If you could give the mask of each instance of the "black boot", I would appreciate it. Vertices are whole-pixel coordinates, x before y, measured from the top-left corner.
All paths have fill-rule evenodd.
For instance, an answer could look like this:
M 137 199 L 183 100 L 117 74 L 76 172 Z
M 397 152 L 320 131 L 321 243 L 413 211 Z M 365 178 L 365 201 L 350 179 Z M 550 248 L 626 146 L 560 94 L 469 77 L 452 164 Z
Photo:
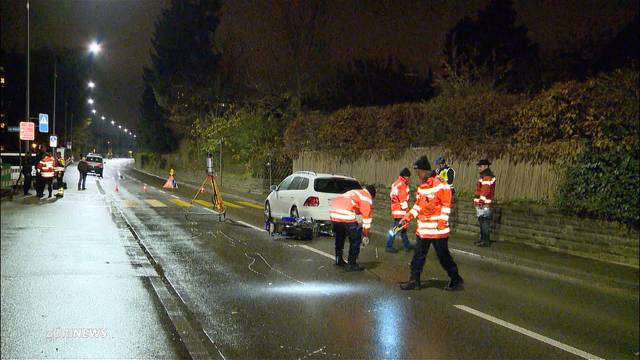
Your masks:
M 445 286 L 444 290 L 449 291 L 454 291 L 460 289 L 462 285 L 464 282 L 463 278 L 456 273 L 451 279 L 449 283 Z
M 344 260 L 341 254 L 335 256 L 335 264 L 333 265 L 341 267 L 345 267 L 347 264 Z
M 419 289 L 421 288 L 420 277 L 418 276 L 414 276 L 412 275 L 410 280 L 407 282 L 400 285 L 401 290 L 410 290 Z
M 348 263 L 345 269 L 348 272 L 354 272 L 361 271 L 365 270 L 356 262 L 356 259 L 350 256 L 349 255 Z

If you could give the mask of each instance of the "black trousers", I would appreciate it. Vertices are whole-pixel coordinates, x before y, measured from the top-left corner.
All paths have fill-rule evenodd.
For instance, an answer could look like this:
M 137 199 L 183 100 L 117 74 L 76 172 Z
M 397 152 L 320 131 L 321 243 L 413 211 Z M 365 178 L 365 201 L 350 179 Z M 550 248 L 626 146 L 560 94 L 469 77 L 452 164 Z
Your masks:
M 29 174 L 24 175 L 23 191 L 24 195 L 26 195 L 28 194 L 31 187 L 32 180 L 32 176 L 30 172 Z
M 424 266 L 430 245 L 434 246 L 441 267 L 446 271 L 450 278 L 454 279 L 458 277 L 458 268 L 452 257 L 448 248 L 448 238 L 433 239 L 429 239 L 417 237 L 416 245 L 414 251 L 414 255 L 411 264 L 411 279 L 419 279 Z
M 40 197 L 44 196 L 44 194 L 45 186 L 47 186 L 48 193 L 50 198 L 52 195 L 53 190 L 52 188 L 53 178 L 46 178 L 41 176 L 39 179 L 40 184 L 37 188 L 39 198 Z
M 344 223 L 342 222 L 333 222 L 333 229 L 335 236 L 335 252 L 336 256 L 342 256 L 346 237 L 349 236 L 349 246 L 348 263 L 355 263 L 359 255 L 362 238 L 362 230 L 357 222 Z

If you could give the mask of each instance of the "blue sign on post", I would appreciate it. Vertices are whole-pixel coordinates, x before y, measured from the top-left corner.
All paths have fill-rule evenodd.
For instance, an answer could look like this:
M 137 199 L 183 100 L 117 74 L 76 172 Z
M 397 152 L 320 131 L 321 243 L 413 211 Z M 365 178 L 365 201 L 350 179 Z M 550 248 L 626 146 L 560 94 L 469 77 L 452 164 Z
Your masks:
M 48 114 L 39 113 L 39 132 L 44 133 L 48 132 Z

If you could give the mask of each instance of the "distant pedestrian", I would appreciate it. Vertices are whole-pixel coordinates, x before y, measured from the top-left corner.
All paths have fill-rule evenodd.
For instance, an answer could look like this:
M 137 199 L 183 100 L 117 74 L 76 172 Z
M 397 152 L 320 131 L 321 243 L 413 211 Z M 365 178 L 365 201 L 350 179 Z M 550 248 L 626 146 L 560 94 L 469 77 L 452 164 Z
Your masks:
M 27 153 L 23 159 L 22 164 L 21 173 L 24 178 L 23 186 L 23 190 L 24 196 L 31 195 L 29 191 L 31 187 L 32 183 L 32 178 L 33 166 L 31 153 Z
M 408 226 L 410 221 L 417 217 L 417 241 L 410 267 L 410 281 L 401 285 L 401 290 L 412 290 L 421 288 L 420 278 L 426 259 L 430 245 L 434 247 L 441 267 L 445 270 L 450 278 L 450 282 L 446 285 L 445 290 L 456 290 L 462 285 L 463 279 L 459 274 L 457 266 L 450 253 L 448 246 L 448 239 L 450 231 L 448 220 L 452 205 L 452 198 L 449 185 L 436 177 L 435 171 L 432 171 L 427 157 L 424 156 L 417 160 L 414 166 L 420 179 L 421 183 L 416 192 L 416 203 L 405 217 L 401 220 L 400 225 Z
M 409 195 L 409 178 L 411 177 L 411 173 L 408 168 L 404 168 L 400 173 L 398 177 L 391 186 L 390 196 L 391 206 L 391 213 L 394 223 L 394 227 L 398 226 L 398 225 L 409 209 L 408 205 Z M 386 251 L 389 252 L 394 253 L 398 251 L 393 245 L 397 233 L 390 232 L 387 236 Z M 401 237 L 405 250 L 409 251 L 413 249 L 407 235 L 407 229 L 403 228 L 400 232 Z
M 333 229 L 335 236 L 335 266 L 346 267 L 345 271 L 360 271 L 364 270 L 357 262 L 363 235 L 368 237 L 372 221 L 373 199 L 375 198 L 376 192 L 375 187 L 369 185 L 364 189 L 359 189 L 351 190 L 339 196 L 332 201 L 330 209 L 330 218 L 333 224 Z M 344 243 L 347 236 L 349 237 L 349 246 L 348 261 L 346 264 L 343 258 Z M 356 215 L 362 215 L 362 227 L 357 223 Z
M 485 247 L 490 246 L 491 241 L 490 236 L 492 213 L 492 209 L 494 205 L 495 188 L 496 178 L 489 167 L 492 163 L 486 159 L 482 159 L 477 164 L 480 176 L 476 184 L 476 187 L 474 195 L 474 203 L 480 227 L 480 239 L 474 243 L 477 244 L 475 245 Z
M 40 198 L 44 196 L 44 187 L 47 186 L 48 188 L 48 197 L 51 198 L 53 189 L 52 190 L 52 185 L 53 179 L 55 175 L 55 170 L 56 162 L 54 158 L 47 152 L 37 165 L 38 170 L 40 171 L 40 175 L 41 185 L 37 190 L 39 190 L 38 197 Z
M 80 154 L 81 160 L 79 161 L 77 166 L 79 173 L 78 190 L 86 190 L 86 179 L 89 168 L 89 166 L 84 155 Z
M 445 182 L 450 186 L 452 194 L 453 195 L 455 194 L 454 181 L 455 177 L 455 173 L 454 169 L 447 164 L 446 160 L 442 155 L 435 160 L 436 172 L 438 178 Z

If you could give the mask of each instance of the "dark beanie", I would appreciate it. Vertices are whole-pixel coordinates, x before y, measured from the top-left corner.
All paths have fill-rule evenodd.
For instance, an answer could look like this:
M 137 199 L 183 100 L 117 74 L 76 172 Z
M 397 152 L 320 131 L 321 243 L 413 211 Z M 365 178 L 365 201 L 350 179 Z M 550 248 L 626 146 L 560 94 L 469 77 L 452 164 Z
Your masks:
M 421 156 L 414 164 L 414 169 L 423 170 L 431 170 L 430 162 L 426 156 Z
M 368 185 L 365 187 L 367 191 L 368 191 L 372 198 L 375 198 L 376 194 L 376 190 L 374 186 L 372 185 Z
M 407 178 L 409 178 L 411 175 L 411 173 L 409 169 L 408 168 L 404 168 L 400 173 L 400 176 Z

